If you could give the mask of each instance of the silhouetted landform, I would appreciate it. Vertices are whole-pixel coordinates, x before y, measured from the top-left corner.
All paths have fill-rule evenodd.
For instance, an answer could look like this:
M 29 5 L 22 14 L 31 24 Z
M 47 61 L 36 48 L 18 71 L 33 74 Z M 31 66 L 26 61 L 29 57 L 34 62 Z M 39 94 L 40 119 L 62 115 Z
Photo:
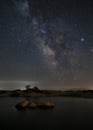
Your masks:
M 29 102 L 28 100 L 24 100 L 20 102 L 16 105 L 16 107 L 18 110 L 29 109 L 53 109 L 55 107 L 54 103 L 48 101 L 38 102 Z
M 23 96 L 34 97 L 40 96 L 44 97 L 42 96 L 51 97 L 80 97 L 89 98 L 93 98 L 93 90 L 84 90 L 72 91 L 68 91 L 54 90 L 41 90 L 37 87 L 36 86 L 33 88 L 27 87 L 27 89 L 25 90 L 20 90 L 20 89 L 9 91 L 11 90 L 0 90 L 0 96 L 4 96 L 19 97 L 25 97 Z

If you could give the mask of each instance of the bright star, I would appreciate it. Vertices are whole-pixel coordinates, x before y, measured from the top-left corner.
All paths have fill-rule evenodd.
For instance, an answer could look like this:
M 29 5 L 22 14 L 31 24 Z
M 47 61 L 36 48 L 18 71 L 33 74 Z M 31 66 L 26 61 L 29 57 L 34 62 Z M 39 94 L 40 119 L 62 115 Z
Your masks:
M 83 38 L 81 38 L 81 42 L 84 42 L 86 40 Z

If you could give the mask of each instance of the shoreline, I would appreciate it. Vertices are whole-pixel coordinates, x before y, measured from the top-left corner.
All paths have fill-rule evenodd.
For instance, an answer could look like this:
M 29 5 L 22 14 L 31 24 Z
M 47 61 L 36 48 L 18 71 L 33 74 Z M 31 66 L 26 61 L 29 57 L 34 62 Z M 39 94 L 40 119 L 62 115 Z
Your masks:
M 54 90 L 34 90 L 31 89 L 27 90 L 0 90 L 0 97 L 64 97 L 79 98 L 93 98 L 93 90 L 85 90 L 79 91 L 81 90 L 75 91 L 68 91 Z

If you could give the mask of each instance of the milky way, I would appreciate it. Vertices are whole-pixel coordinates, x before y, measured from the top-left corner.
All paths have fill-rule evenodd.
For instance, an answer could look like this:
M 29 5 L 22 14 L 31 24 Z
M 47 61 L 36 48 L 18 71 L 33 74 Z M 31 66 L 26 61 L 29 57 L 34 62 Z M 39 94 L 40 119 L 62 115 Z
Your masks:
M 0 75 L 1 80 L 22 81 L 28 81 L 28 83 L 35 81 L 37 85 L 41 86 L 41 88 L 62 89 L 78 88 L 80 89 L 87 88 L 91 88 L 92 84 L 93 84 L 92 80 L 93 64 L 92 60 L 93 54 L 93 47 L 92 30 L 93 26 L 91 17 L 92 13 L 91 8 L 92 10 L 92 3 L 87 5 L 87 0 L 84 6 L 82 2 L 78 2 L 78 4 L 68 0 L 61 2 L 60 0 L 58 1 L 51 2 L 48 0 L 37 2 L 39 1 L 19 0 L 11 0 L 9 3 L 5 0 L 1 2 L 0 16 L 1 14 L 0 27 L 0 33 L 1 35 L 0 40 L 1 46 L 0 50 L 1 55 L 0 56 L 1 60 L 0 65 L 2 69 L 0 71 L 3 75 Z M 79 10 L 82 10 L 81 14 Z

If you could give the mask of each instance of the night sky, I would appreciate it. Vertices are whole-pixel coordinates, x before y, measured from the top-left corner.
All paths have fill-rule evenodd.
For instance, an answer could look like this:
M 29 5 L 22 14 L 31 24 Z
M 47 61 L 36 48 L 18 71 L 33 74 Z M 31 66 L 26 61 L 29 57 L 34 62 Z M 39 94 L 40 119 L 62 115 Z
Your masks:
M 64 90 L 71 89 L 93 89 L 93 4 L 92 0 L 84 0 L 86 1 L 80 0 L 1 0 L 0 3 L 0 89 L 16 89 L 20 88 L 23 89 L 28 83 L 32 87 L 37 85 L 40 89 L 60 89 Z

